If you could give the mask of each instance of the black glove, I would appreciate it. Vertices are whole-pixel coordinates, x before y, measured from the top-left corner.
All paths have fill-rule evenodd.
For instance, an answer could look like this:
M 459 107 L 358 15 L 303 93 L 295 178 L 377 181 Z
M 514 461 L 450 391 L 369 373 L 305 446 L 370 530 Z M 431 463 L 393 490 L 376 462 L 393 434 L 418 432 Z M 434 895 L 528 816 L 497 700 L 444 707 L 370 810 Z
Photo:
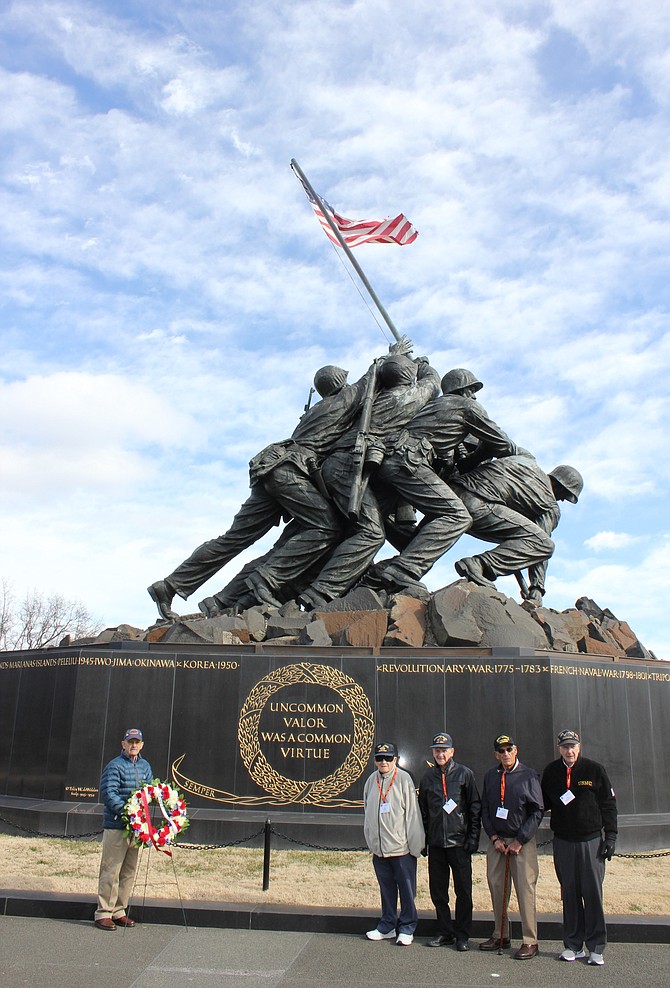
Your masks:
M 428 845 L 424 846 L 424 847 L 421 852 L 421 856 L 426 857 L 428 854 Z
M 599 854 L 604 860 L 611 861 L 613 855 L 615 850 L 615 840 L 609 837 L 605 837 L 605 839 L 601 841 L 599 852 Z
M 464 843 L 463 848 L 466 853 L 470 854 L 474 854 L 478 850 L 479 842 L 473 839 L 467 839 Z

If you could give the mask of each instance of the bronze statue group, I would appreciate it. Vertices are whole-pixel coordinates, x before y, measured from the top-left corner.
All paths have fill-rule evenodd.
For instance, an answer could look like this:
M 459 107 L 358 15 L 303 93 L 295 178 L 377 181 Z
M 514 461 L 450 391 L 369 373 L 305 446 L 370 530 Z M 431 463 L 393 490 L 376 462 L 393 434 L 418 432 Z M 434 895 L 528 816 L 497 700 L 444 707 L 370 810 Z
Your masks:
M 207 618 L 230 608 L 240 610 L 258 603 L 277 607 L 294 598 L 305 610 L 316 610 L 360 585 L 388 593 L 426 593 L 422 578 L 465 532 L 494 546 L 454 564 L 458 575 L 480 586 L 493 586 L 497 577 L 516 573 L 527 606 L 537 606 L 543 598 L 547 563 L 555 548 L 551 536 L 560 518 L 559 500 L 576 502 L 584 484 L 577 469 L 563 464 L 544 474 L 530 452 L 517 446 L 486 413 L 476 396 L 483 386 L 471 371 L 457 367 L 440 378 L 426 357 L 411 358 L 412 343 L 404 338 L 374 363 L 358 382 L 349 385 L 347 371 L 328 364 L 315 374 L 314 387 L 321 399 L 306 408 L 291 437 L 267 446 L 250 461 L 250 494 L 225 533 L 202 544 L 168 576 L 147 588 L 163 619 L 177 619 L 171 605 L 176 594 L 185 600 L 225 565 L 283 521 L 286 525 L 270 551 L 248 563 L 226 587 L 197 605 Z M 377 563 L 374 558 L 387 541 L 397 553 Z

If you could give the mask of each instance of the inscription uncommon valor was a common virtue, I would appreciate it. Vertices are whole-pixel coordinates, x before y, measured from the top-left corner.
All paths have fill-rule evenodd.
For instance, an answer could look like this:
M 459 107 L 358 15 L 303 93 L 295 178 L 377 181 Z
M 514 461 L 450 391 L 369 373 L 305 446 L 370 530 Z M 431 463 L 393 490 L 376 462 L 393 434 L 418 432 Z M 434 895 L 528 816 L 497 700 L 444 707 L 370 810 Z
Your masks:
M 288 760 L 294 759 L 298 762 L 305 760 L 330 760 L 332 746 L 351 745 L 353 741 L 353 717 L 345 704 L 340 702 L 320 703 L 290 702 L 272 702 L 267 705 L 267 719 L 275 721 L 275 730 L 260 728 L 260 739 L 262 744 L 268 743 L 278 745 L 281 758 Z

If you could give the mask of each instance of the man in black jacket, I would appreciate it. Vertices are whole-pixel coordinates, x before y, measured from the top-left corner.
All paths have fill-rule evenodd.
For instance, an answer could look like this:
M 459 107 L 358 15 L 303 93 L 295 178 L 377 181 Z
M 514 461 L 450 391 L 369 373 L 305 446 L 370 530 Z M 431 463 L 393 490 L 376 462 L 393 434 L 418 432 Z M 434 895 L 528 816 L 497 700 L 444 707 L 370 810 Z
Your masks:
M 472 868 L 471 855 L 478 849 L 481 824 L 481 804 L 473 772 L 465 766 L 455 762 L 453 741 L 449 734 L 442 732 L 433 737 L 432 752 L 435 764 L 425 773 L 419 787 L 419 804 L 423 820 L 428 851 L 429 890 L 437 915 L 438 937 L 429 942 L 429 946 L 438 947 L 456 943 L 456 950 L 468 951 L 472 917 Z M 449 882 L 452 874 L 456 901 L 455 916 L 453 920 L 449 904 Z
M 571 730 L 563 730 L 557 740 L 560 757 L 545 768 L 542 778 L 542 787 L 545 805 L 551 812 L 551 827 L 554 833 L 553 855 L 556 873 L 562 890 L 564 951 L 560 955 L 560 960 L 569 961 L 588 956 L 588 964 L 604 965 L 603 952 L 607 941 L 602 889 L 606 860 L 612 860 L 617 834 L 617 816 L 616 797 L 605 769 L 600 763 L 581 757 L 581 746 L 578 734 Z
M 537 955 L 536 885 L 539 873 L 536 840 L 536 831 L 543 817 L 544 807 L 538 772 L 520 763 L 515 741 L 508 734 L 501 734 L 494 740 L 494 751 L 499 764 L 485 774 L 482 795 L 482 825 L 490 841 L 487 848 L 487 876 L 494 912 L 494 932 L 490 939 L 480 944 L 480 950 L 496 950 L 501 946 L 506 949 L 510 945 L 509 930 L 501 931 L 504 898 L 508 906 L 513 881 L 521 916 L 522 944 L 514 955 L 515 959 L 531 959 Z

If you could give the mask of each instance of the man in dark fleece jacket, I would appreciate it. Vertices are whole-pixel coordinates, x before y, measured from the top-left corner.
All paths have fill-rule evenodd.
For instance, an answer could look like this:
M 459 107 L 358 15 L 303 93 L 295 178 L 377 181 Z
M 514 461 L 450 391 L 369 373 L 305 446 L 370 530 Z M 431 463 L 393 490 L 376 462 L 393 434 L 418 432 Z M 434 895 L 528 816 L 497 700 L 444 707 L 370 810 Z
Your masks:
M 582 757 L 580 739 L 575 730 L 560 731 L 557 741 L 560 757 L 545 768 L 542 778 L 542 784 L 545 806 L 551 813 L 551 827 L 554 833 L 553 855 L 556 873 L 562 890 L 564 951 L 560 955 L 560 960 L 569 961 L 588 956 L 588 964 L 604 965 L 603 952 L 607 941 L 602 892 L 606 860 L 611 860 L 617 835 L 617 811 L 615 794 L 605 769 L 600 763 Z
M 505 733 L 494 739 L 494 750 L 499 764 L 485 774 L 482 796 L 482 825 L 490 841 L 487 847 L 487 878 L 494 911 L 494 932 L 490 939 L 480 944 L 481 950 L 496 950 L 501 946 L 505 948 L 510 946 L 509 929 L 501 930 L 505 891 L 508 906 L 513 881 L 521 916 L 522 944 L 514 955 L 514 959 L 531 959 L 537 955 L 536 885 L 539 873 L 536 840 L 536 831 L 543 817 L 544 807 L 538 772 L 520 762 L 515 741 Z
M 123 752 L 104 766 L 100 782 L 100 795 L 103 802 L 103 837 L 98 890 L 99 903 L 95 915 L 95 926 L 106 931 L 115 931 L 118 926 L 129 928 L 136 924 L 126 913 L 135 878 L 139 850 L 127 837 L 122 814 L 129 796 L 153 780 L 151 765 L 140 755 L 143 745 L 143 734 L 138 728 L 131 728 L 125 731 L 121 744 Z
M 453 740 L 447 732 L 441 732 L 432 739 L 432 750 L 434 765 L 423 775 L 419 790 L 419 805 L 423 821 L 428 849 L 429 890 L 437 915 L 438 937 L 427 944 L 432 947 L 446 946 L 455 943 L 458 951 L 468 951 L 472 917 L 472 855 L 478 848 L 481 825 L 481 803 L 472 769 L 455 762 Z M 449 903 L 449 882 L 452 876 L 456 900 L 455 915 L 453 919 Z

